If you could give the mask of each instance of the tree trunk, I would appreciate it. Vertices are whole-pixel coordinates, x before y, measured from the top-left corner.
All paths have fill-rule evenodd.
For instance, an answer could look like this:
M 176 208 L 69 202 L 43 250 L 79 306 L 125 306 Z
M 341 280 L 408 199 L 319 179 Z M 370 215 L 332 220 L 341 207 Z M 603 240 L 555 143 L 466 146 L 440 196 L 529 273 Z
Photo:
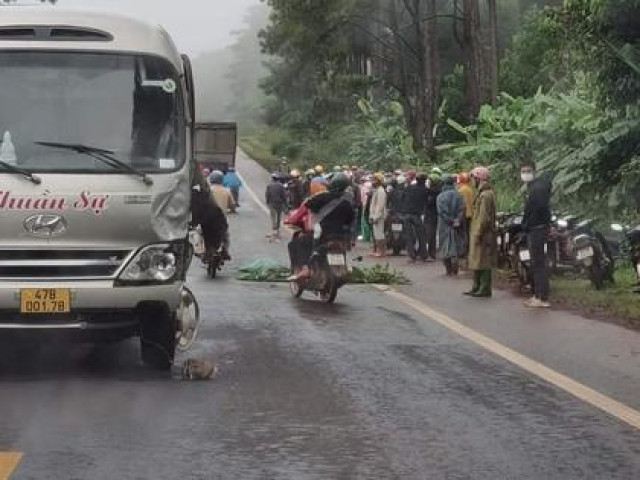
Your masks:
M 425 119 L 424 146 L 432 160 L 435 156 L 435 139 L 434 132 L 437 119 L 437 113 L 440 101 L 440 61 L 438 45 L 438 34 L 436 12 L 436 0 L 426 0 L 422 30 L 423 34 L 424 61 L 425 109 Z
M 479 12 L 478 0 L 463 0 L 463 19 L 462 48 L 464 57 L 465 103 L 467 120 L 471 122 L 476 118 L 482 103 L 482 87 L 483 83 L 481 43 L 480 39 L 479 24 L 480 17 Z
M 489 20 L 489 33 L 488 37 L 489 51 L 488 65 L 489 83 L 489 97 L 491 104 L 495 106 L 497 104 L 498 94 L 498 77 L 499 73 L 498 66 L 498 22 L 496 0 L 487 0 Z

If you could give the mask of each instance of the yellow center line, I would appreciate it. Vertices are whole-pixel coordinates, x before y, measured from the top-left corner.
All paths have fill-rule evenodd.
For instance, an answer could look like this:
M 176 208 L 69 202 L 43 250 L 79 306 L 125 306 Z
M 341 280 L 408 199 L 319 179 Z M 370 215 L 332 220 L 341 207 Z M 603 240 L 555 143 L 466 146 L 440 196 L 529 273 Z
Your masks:
M 385 286 L 376 286 L 379 290 L 464 338 L 568 393 L 633 427 L 640 430 L 640 412 L 583 384 L 501 344 L 494 340 L 431 308 L 419 301 Z
M 0 452 L 0 480 L 8 480 L 21 461 L 23 456 L 23 453 L 13 452 Z

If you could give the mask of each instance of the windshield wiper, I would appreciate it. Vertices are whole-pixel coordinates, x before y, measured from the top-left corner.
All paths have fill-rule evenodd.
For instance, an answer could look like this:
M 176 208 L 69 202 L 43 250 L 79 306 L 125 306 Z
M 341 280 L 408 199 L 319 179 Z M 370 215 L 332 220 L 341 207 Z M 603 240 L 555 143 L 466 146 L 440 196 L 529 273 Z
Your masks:
M 21 175 L 29 180 L 36 185 L 40 185 L 42 182 L 41 178 L 37 176 L 26 170 L 22 169 L 4 161 L 0 160 L 0 167 L 4 169 L 7 172 Z
M 103 149 L 95 147 L 79 144 L 51 142 L 34 142 L 38 145 L 54 148 L 69 150 L 73 151 L 79 154 L 83 154 L 99 160 L 117 170 L 124 171 L 141 178 L 145 185 L 149 186 L 153 185 L 153 180 L 146 174 L 132 167 L 126 163 L 116 158 L 113 151 Z

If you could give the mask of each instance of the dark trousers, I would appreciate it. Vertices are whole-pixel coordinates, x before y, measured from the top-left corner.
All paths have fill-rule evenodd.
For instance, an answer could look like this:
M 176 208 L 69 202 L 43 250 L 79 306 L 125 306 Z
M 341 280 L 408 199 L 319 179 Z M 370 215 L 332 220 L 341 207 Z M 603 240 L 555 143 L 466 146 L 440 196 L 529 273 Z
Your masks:
M 426 259 L 427 255 L 426 244 L 426 236 L 423 222 L 419 215 L 407 215 L 405 218 L 405 225 L 407 237 L 407 251 L 410 258 L 415 260 L 418 256 L 422 259 Z
M 235 204 L 237 205 L 235 206 L 239 206 L 239 189 L 231 189 L 230 191 Z
M 532 229 L 528 234 L 527 239 L 531 256 L 531 263 L 533 283 L 533 291 L 535 296 L 543 301 L 549 300 L 550 288 L 547 261 L 547 257 L 545 251 L 545 245 L 547 241 L 547 229 L 543 227 Z
M 429 257 L 436 260 L 437 250 L 437 219 L 435 222 L 432 220 L 427 220 L 424 224 L 426 238 L 427 252 Z
M 313 239 L 311 234 L 298 233 L 294 236 L 288 245 L 289 254 L 291 263 L 292 271 L 296 271 L 309 264 L 309 260 L 313 252 Z
M 491 269 L 487 269 L 483 270 L 474 270 L 474 282 L 472 291 L 479 294 L 486 295 L 492 295 L 492 280 L 493 274 Z
M 465 230 L 464 236 L 465 240 L 465 244 L 464 246 L 462 258 L 467 258 L 469 254 L 470 249 L 471 233 L 471 225 L 472 219 L 470 218 L 465 218 L 464 222 L 463 227 Z

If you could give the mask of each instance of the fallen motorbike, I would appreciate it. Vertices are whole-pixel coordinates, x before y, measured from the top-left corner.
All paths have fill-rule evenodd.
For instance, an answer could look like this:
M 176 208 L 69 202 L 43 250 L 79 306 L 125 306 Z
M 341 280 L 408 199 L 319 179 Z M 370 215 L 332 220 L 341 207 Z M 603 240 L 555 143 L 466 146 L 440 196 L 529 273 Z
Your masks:
M 640 294 L 640 224 L 634 227 L 626 226 L 619 224 L 613 224 L 611 227 L 614 231 L 623 233 L 624 237 L 619 247 L 620 254 L 625 260 L 629 259 L 636 273 L 637 281 L 635 292 Z
M 386 225 L 387 230 L 386 235 L 388 248 L 392 250 L 394 256 L 396 256 L 400 254 L 402 250 L 406 248 L 405 224 L 403 219 L 399 214 L 394 212 L 388 217 Z
M 313 291 L 322 303 L 331 304 L 335 302 L 339 289 L 347 283 L 349 272 L 347 260 L 347 254 L 350 244 L 349 238 L 339 240 L 331 240 L 315 246 L 308 265 L 311 275 L 307 278 L 300 278 L 289 282 L 292 295 L 298 299 L 306 291 Z

